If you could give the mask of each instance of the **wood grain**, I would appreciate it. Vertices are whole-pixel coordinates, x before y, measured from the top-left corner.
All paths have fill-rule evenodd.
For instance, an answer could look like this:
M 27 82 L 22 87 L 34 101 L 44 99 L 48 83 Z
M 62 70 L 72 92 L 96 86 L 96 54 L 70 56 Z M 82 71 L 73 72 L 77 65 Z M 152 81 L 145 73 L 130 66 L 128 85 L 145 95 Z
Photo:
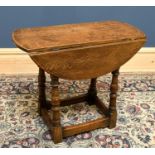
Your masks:
M 106 21 L 102 22 L 96 22 L 88 23 L 72 24 L 53 26 L 33 28 L 19 29 L 15 31 L 12 35 L 13 40 L 16 45 L 30 54 L 30 56 L 37 65 L 48 73 L 56 76 L 60 78 L 75 80 L 94 78 L 103 75 L 112 71 L 120 67 L 126 62 L 141 48 L 145 41 L 146 37 L 144 33 L 135 27 L 126 23 L 115 21 Z
M 74 24 L 59 25 L 43 27 L 28 28 L 24 28 L 16 30 L 12 35 L 13 40 L 16 44 L 19 47 L 29 52 L 38 51 L 42 52 L 41 53 L 45 50 L 58 51 L 62 49 L 75 48 L 84 46 L 84 47 L 92 45 L 96 45 L 124 41 L 131 41 L 139 39 L 143 39 L 145 38 L 145 34 L 141 31 L 135 27 L 126 23 L 122 22 L 114 21 L 103 21 L 99 22 L 82 23 Z
M 108 73 L 120 67 L 121 66 L 131 58 L 141 47 L 144 43 L 144 40 L 139 40 L 132 42 L 124 42 L 119 44 L 105 45 L 97 47 L 85 48 L 55 52 L 48 52 L 41 55 L 35 55 L 31 56 L 32 60 L 41 68 L 42 68 L 48 73 L 64 79 L 77 80 L 84 79 L 95 78 Z
M 52 118 L 52 135 L 54 143 L 58 143 L 62 141 L 62 131 L 60 113 L 60 100 L 58 86 L 59 84 L 58 77 L 56 77 L 52 75 L 51 76 L 51 85 L 52 89 L 51 94 L 51 102 L 52 108 L 51 106 Z
M 69 136 L 103 127 L 107 127 L 112 128 L 116 126 L 117 115 L 116 106 L 116 95 L 118 87 L 118 69 L 131 58 L 133 57 L 146 41 L 146 37 L 144 33 L 135 27 L 126 23 L 115 21 L 107 21 L 103 22 L 98 22 L 78 24 L 73 24 L 34 28 L 18 29 L 11 35 L 16 46 L 27 52 L 40 69 L 39 76 L 39 98 L 42 115 L 51 132 L 54 143 L 58 143 L 61 142 L 63 137 Z M 90 104 L 95 104 L 103 113 L 103 117 L 92 121 L 66 127 L 62 128 L 60 114 L 60 104 L 65 105 L 69 105 L 86 100 Z M 59 85 L 58 78 L 75 80 L 86 79 L 91 79 L 90 86 L 87 95 L 80 97 L 76 97 L 60 101 L 58 85 Z M 110 103 L 108 108 L 101 102 L 97 96 L 96 83 L 96 78 L 110 72 L 112 72 L 112 82 L 110 88 Z M 45 101 L 44 87 L 45 79 L 44 71 L 51 75 L 51 84 L 52 88 L 51 97 L 51 106 L 48 106 L 47 101 L 45 107 L 43 106 Z M 52 115 L 52 119 L 48 114 L 47 110 L 51 109 Z
M 112 81 L 110 87 L 110 99 L 109 110 L 110 120 L 109 127 L 110 129 L 115 127 L 116 125 L 117 117 L 116 102 L 117 95 L 118 85 L 118 81 L 119 69 L 118 69 L 112 72 Z
M 90 131 L 96 129 L 100 128 L 104 128 L 108 126 L 109 122 L 109 118 L 107 117 L 101 117 L 103 118 L 99 118 L 95 120 L 91 121 L 76 125 L 68 126 L 64 127 L 63 129 L 63 133 L 64 137 L 70 136 L 84 132 Z

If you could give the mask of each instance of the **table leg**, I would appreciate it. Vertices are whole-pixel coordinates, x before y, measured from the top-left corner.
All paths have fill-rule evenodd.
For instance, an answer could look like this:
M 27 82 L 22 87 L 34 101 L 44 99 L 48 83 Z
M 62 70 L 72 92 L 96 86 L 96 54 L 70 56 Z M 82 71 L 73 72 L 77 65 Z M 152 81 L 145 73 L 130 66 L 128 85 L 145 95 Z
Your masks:
M 58 143 L 62 141 L 62 129 L 61 124 L 60 109 L 60 105 L 59 90 L 58 86 L 59 84 L 58 77 L 54 76 L 51 75 L 51 84 L 52 90 L 51 95 L 51 99 L 52 109 L 51 107 L 52 115 L 52 135 L 54 143 Z
M 112 80 L 110 88 L 110 103 L 109 108 L 110 120 L 109 127 L 110 129 L 115 127 L 116 126 L 117 116 L 116 101 L 117 95 L 118 85 L 118 81 L 119 69 L 112 72 Z
M 97 91 L 96 86 L 97 78 L 92 78 L 90 84 L 88 91 L 88 97 L 87 101 L 89 105 L 91 105 L 95 103 L 97 95 Z
M 45 87 L 45 83 L 46 79 L 44 70 L 40 68 L 39 67 L 38 81 L 39 96 L 39 107 L 38 105 L 39 109 L 38 107 L 39 113 L 41 116 L 41 108 L 43 108 L 46 103 Z

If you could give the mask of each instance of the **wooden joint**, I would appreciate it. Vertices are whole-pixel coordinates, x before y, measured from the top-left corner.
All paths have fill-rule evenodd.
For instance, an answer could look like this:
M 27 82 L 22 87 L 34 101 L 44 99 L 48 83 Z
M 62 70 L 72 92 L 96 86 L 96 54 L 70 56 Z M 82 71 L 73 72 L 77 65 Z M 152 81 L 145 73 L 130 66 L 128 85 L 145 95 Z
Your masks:
M 111 93 L 110 96 L 110 98 L 116 98 L 117 96 L 117 94 L 115 93 Z
M 60 127 L 61 124 L 60 121 L 53 121 L 52 123 L 53 127 Z
M 60 107 L 58 106 L 53 106 L 52 109 L 52 111 L 56 112 L 54 111 L 59 111 L 60 109 Z
M 119 74 L 119 69 L 112 71 L 112 73 L 114 76 L 118 76 Z

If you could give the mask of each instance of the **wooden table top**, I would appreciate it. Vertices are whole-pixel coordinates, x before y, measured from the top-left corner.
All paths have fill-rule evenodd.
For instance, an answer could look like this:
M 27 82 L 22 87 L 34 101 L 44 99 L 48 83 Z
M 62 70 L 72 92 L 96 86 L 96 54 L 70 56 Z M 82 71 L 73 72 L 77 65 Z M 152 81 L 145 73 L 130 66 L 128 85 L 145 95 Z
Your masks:
M 139 39 L 144 39 L 146 38 L 144 33 L 135 27 L 126 23 L 115 21 L 104 21 L 102 22 L 96 22 L 72 24 L 60 25 L 43 27 L 25 28 L 21 29 L 17 29 L 12 35 L 13 40 L 17 47 L 18 47 L 28 52 L 39 51 L 44 51 L 48 50 L 55 51 L 64 49 L 82 47 L 96 45 L 113 43 L 118 42 L 129 41 L 133 41 Z

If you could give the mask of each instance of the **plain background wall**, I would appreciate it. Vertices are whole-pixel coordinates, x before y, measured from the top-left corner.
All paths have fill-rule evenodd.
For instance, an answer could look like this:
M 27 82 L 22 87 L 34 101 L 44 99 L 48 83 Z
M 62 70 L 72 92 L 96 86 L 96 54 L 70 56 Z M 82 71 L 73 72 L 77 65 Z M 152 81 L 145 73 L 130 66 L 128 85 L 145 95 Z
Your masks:
M 108 6 L 97 6 L 89 7 L 91 6 L 76 7 L 78 6 L 73 7 L 57 6 L 59 7 L 51 6 L 48 7 L 44 6 L 38 7 L 22 6 L 12 7 L 14 6 L 7 7 L 1 6 L 0 9 L 0 48 L 4 48 L 15 47 L 11 39 L 11 33 L 16 29 L 22 27 L 23 27 L 46 26 L 51 25 L 71 23 L 87 22 L 92 21 L 115 20 L 117 20 L 127 22 L 136 26 L 146 33 L 148 40 L 145 46 L 151 47 L 155 47 L 155 22 L 154 18 L 155 14 L 155 7 L 132 7 L 127 6 L 121 7 L 114 6 L 116 7 Z

